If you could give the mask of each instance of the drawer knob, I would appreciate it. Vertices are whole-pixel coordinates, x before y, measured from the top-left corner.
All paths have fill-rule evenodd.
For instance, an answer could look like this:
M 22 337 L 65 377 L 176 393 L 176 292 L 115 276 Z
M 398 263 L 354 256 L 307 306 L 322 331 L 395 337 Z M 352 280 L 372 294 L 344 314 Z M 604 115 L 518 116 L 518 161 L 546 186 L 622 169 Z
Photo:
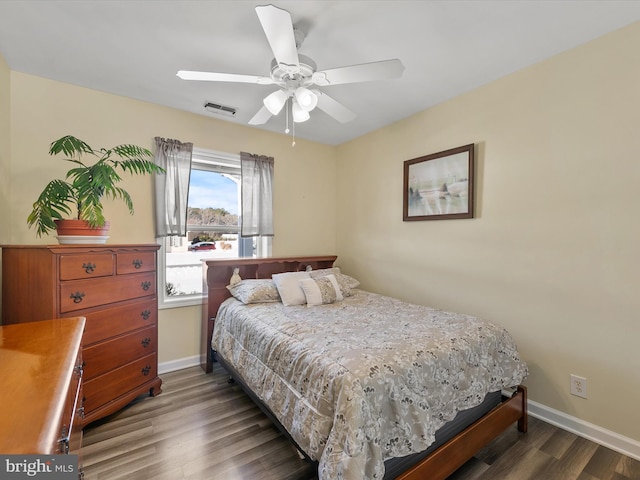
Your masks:
M 85 295 L 85 293 L 83 292 L 75 292 L 70 295 L 70 298 L 74 300 L 72 301 L 77 304 L 81 302 L 82 302 L 83 298 Z
M 141 343 L 145 349 L 146 348 L 150 345 L 151 339 L 147 337 L 141 340 Z
M 83 263 L 82 267 L 85 271 L 85 273 L 89 274 L 93 273 L 96 267 L 96 265 L 94 262 L 93 264 L 89 262 L 90 263 Z
M 142 288 L 144 291 L 148 291 L 150 289 L 151 283 L 150 281 L 145 281 L 141 283 Z
M 144 320 L 148 320 L 150 318 L 151 312 L 151 311 L 147 309 L 143 311 L 142 310 L 141 315 Z
M 132 265 L 133 265 L 135 269 L 139 269 L 142 267 L 143 263 L 143 261 L 139 259 L 135 259 L 132 261 Z
M 148 376 L 150 372 L 151 368 L 151 366 L 147 365 L 141 369 L 141 373 L 145 376 Z

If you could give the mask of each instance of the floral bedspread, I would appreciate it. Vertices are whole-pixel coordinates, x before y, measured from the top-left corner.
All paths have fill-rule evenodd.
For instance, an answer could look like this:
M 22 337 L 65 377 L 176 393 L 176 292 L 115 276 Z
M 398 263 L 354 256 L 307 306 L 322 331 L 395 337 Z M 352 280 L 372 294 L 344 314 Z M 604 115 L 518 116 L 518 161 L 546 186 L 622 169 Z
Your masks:
M 505 329 L 493 323 L 470 316 L 407 303 L 361 290 L 354 290 L 352 296 L 333 304 L 318 306 L 285 306 L 281 303 L 243 304 L 231 297 L 222 304 L 216 318 L 212 347 L 243 376 L 244 380 L 278 417 L 297 443 L 313 459 L 319 461 L 319 480 L 383 479 L 384 460 L 422 451 L 433 442 L 436 430 L 462 410 L 478 405 L 487 393 L 520 384 L 528 373 L 526 364 L 520 359 L 514 341 Z

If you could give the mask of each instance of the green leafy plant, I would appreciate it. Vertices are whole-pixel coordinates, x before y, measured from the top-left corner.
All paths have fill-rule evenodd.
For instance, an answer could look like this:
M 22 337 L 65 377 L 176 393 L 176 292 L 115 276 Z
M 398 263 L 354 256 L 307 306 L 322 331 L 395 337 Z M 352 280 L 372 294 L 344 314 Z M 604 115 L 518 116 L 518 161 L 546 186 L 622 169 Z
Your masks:
M 125 144 L 108 149 L 103 148 L 96 150 L 80 139 L 67 135 L 51 143 L 49 153 L 53 156 L 61 153 L 67 156 L 63 159 L 76 165 L 66 173 L 65 180 L 55 179 L 49 182 L 33 205 L 33 209 L 26 220 L 30 228 L 35 226 L 38 237 L 56 229 L 55 220 L 60 220 L 73 215 L 75 210 L 77 220 L 84 220 L 93 228 L 104 226 L 105 222 L 103 211 L 102 198 L 121 199 L 127 206 L 131 215 L 134 213 L 132 199 L 126 191 L 116 185 L 122 180 L 119 171 L 133 175 L 141 175 L 155 173 L 165 173 L 164 169 L 158 166 L 152 161 L 153 155 L 149 150 L 135 145 Z M 91 157 L 93 163 L 85 161 L 85 157 Z

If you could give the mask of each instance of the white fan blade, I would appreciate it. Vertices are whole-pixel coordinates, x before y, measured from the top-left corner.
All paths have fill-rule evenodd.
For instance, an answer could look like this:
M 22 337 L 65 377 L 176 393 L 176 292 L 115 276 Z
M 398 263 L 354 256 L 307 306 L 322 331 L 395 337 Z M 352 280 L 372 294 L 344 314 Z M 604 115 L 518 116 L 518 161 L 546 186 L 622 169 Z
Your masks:
M 181 70 L 177 72 L 177 76 L 182 79 L 187 80 L 213 81 L 224 82 L 249 83 L 261 84 L 264 85 L 273 84 L 273 80 L 269 77 L 248 75 L 223 73 L 188 71 Z
M 396 59 L 388 60 L 363 64 L 340 67 L 313 73 L 312 81 L 317 85 L 322 86 L 371 81 L 397 78 L 402 75 L 404 68 L 400 60 Z
M 289 12 L 272 5 L 258 6 L 255 9 L 272 51 L 277 62 L 281 68 L 289 73 L 296 73 L 300 70 L 295 38 L 291 16 Z
M 356 118 L 356 114 L 351 111 L 335 100 L 324 93 L 317 90 L 312 91 L 317 95 L 318 99 L 317 107 L 340 122 L 345 123 L 352 121 Z
M 272 116 L 268 109 L 264 106 L 247 122 L 252 125 L 260 125 L 266 123 L 270 118 Z

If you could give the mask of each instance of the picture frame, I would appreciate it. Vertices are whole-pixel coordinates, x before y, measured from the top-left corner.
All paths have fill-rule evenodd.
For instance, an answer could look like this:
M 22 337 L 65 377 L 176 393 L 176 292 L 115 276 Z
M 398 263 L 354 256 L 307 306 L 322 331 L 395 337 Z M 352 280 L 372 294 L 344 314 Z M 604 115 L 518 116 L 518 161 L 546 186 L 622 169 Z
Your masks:
M 403 221 L 415 221 L 474 218 L 474 143 L 458 147 L 416 158 L 404 162 L 404 178 Z

